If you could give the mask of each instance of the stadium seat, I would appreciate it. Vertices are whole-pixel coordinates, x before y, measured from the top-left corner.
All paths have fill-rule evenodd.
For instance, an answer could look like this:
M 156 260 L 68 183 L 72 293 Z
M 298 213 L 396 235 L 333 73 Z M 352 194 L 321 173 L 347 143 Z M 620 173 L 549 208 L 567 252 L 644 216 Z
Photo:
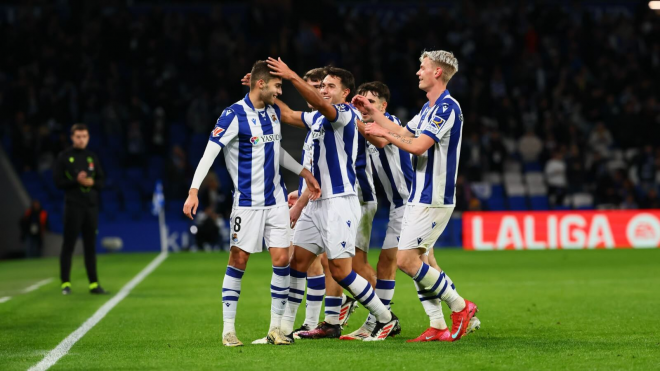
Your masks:
M 510 210 L 515 211 L 519 211 L 528 210 L 527 202 L 526 201 L 526 197 L 522 196 L 512 196 L 508 198 L 509 208 Z
M 502 211 L 506 210 L 506 206 L 505 203 L 504 198 L 499 198 L 491 197 L 491 198 L 485 201 L 484 204 L 487 210 L 492 211 Z
M 586 210 L 593 209 L 594 204 L 592 195 L 588 193 L 575 193 L 572 198 L 572 206 L 576 209 Z
M 549 201 L 547 196 L 540 196 L 536 195 L 538 196 L 531 196 L 529 200 L 530 202 L 531 209 L 537 211 L 548 210 L 550 209 L 549 205 Z

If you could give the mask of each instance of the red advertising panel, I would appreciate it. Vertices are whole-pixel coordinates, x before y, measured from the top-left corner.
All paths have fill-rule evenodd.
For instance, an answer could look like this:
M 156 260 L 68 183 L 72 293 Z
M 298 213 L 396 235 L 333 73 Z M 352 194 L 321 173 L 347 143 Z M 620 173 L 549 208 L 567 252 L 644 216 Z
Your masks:
M 467 250 L 583 249 L 594 248 L 660 248 L 660 210 L 641 210 L 637 211 L 573 211 L 549 212 L 463 212 L 463 246 Z

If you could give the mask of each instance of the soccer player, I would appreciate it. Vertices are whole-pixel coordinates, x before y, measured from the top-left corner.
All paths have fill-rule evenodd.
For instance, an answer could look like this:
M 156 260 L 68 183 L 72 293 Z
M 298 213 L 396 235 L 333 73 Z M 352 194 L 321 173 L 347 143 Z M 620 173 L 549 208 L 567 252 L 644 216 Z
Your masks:
M 352 270 L 351 258 L 355 255 L 356 226 L 360 219 L 360 208 L 355 189 L 355 164 L 358 134 L 356 124 L 360 114 L 346 102 L 354 87 L 354 79 L 351 73 L 342 69 L 329 67 L 320 94 L 296 74 L 280 59 L 269 58 L 268 63 L 274 75 L 290 80 L 306 101 L 319 111 L 309 113 L 295 112 L 282 107 L 282 119 L 286 122 L 293 121 L 305 123 L 312 131 L 314 147 L 312 162 L 313 173 L 321 186 L 322 192 L 321 198 L 312 202 L 305 208 L 297 222 L 294 238 L 294 253 L 291 263 L 291 283 L 286 311 L 281 324 L 282 332 L 292 331 L 295 315 L 302 299 L 306 271 L 317 255 L 326 251 L 332 276 L 376 317 L 377 322 L 371 337 L 365 340 L 383 340 L 398 327 L 398 320 L 379 299 L 369 283 Z M 330 306 L 337 314 L 336 323 L 325 323 L 339 336 L 342 330 L 338 320 L 341 301 L 337 301 Z
M 457 341 L 464 335 L 470 321 L 477 311 L 477 306 L 459 295 L 446 273 L 432 268 L 421 259 L 426 250 L 432 248 L 448 222 L 455 204 L 455 184 L 460 151 L 463 120 L 463 116 L 459 105 L 446 88 L 448 82 L 458 70 L 458 61 L 451 52 L 439 51 L 424 51 L 420 58 L 420 68 L 416 74 L 419 78 L 419 88 L 425 91 L 429 100 L 418 114 L 403 128 L 389 120 L 364 97 L 356 96 L 353 100 L 354 105 L 363 112 L 372 116 L 375 123 L 366 126 L 366 134 L 380 136 L 400 148 L 414 155 L 413 166 L 415 171 L 409 199 L 404 213 L 401 236 L 398 244 L 397 263 L 399 268 L 414 279 L 420 294 L 436 297 L 447 303 L 451 310 L 452 326 L 451 332 L 441 316 L 432 320 L 432 326 L 413 341 Z
M 282 78 L 272 75 L 266 61 L 257 61 L 252 68 L 250 91 L 244 98 L 224 110 L 211 134 L 204 154 L 196 170 L 188 197 L 182 210 L 191 219 L 198 206 L 197 191 L 217 155 L 224 148 L 224 157 L 234 184 L 234 199 L 230 223 L 232 235 L 229 261 L 223 283 L 223 345 L 232 347 L 242 345 L 236 334 L 234 326 L 238 300 L 241 292 L 241 281 L 250 255 L 261 251 L 264 239 L 270 253 L 273 267 L 271 283 L 271 321 L 268 338 L 273 344 L 291 344 L 293 339 L 283 335 L 280 330 L 280 322 L 289 294 L 289 254 L 290 232 L 286 190 L 280 172 L 280 165 L 305 178 L 312 198 L 319 197 L 319 184 L 308 170 L 304 168 L 280 147 L 281 133 L 281 110 L 275 103 L 276 96 L 281 95 Z
M 375 173 L 382 185 L 390 205 L 389 220 L 385 239 L 379 257 L 376 274 L 377 279 L 374 285 L 377 294 L 385 306 L 389 306 L 393 296 L 395 285 L 397 245 L 401 232 L 401 224 L 412 181 L 413 172 L 410 153 L 393 146 L 386 138 L 365 135 L 369 142 L 366 148 Z M 386 112 L 390 97 L 389 88 L 384 83 L 376 81 L 362 84 L 357 90 L 357 94 L 366 98 L 382 114 L 397 125 L 401 126 L 400 119 Z M 375 325 L 373 317 L 369 316 L 361 327 L 349 334 L 341 337 L 342 340 L 361 340 L 369 337 Z M 363 237 L 367 242 L 357 244 L 356 256 L 353 260 L 354 267 L 360 254 L 365 263 L 369 247 L 369 238 L 373 216 L 365 223 L 363 214 L 361 225 L 368 225 L 368 230 Z M 362 121 L 369 124 L 373 119 L 370 115 L 365 114 Z M 359 131 L 364 132 L 365 124 L 359 124 Z M 358 231 L 358 242 L 361 238 Z

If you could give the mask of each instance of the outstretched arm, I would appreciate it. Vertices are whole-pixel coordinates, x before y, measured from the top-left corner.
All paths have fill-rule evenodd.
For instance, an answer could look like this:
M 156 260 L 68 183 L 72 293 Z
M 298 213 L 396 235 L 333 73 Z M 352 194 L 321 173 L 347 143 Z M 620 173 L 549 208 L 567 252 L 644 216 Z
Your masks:
M 362 96 L 357 95 L 352 99 L 352 103 L 360 112 L 368 114 L 373 118 L 375 122 L 388 131 L 395 133 L 402 137 L 414 137 L 414 134 L 385 117 L 383 113 L 375 109 L 368 99 Z
M 334 106 L 324 99 L 316 89 L 305 81 L 288 67 L 280 58 L 276 59 L 269 57 L 267 61 L 268 65 L 272 71 L 271 74 L 282 78 L 291 81 L 294 86 L 307 102 L 329 120 L 334 123 L 337 119 L 338 113 Z
M 407 136 L 403 138 L 399 133 L 391 131 L 383 127 L 378 123 L 373 123 L 366 126 L 366 131 L 369 135 L 382 137 L 386 139 L 394 145 L 412 154 L 419 156 L 429 149 L 436 142 L 429 135 L 421 135 L 416 138 Z M 404 128 L 400 128 L 406 130 Z
M 366 133 L 366 124 L 364 123 L 360 120 L 356 120 L 357 125 L 358 127 L 358 131 L 371 143 L 378 148 L 384 148 L 387 144 L 391 143 L 388 140 L 382 137 L 373 136 Z

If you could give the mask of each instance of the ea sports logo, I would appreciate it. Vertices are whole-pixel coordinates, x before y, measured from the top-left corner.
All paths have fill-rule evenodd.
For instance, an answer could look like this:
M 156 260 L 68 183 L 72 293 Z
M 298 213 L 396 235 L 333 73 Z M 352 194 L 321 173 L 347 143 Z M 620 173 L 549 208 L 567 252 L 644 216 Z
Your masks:
M 654 248 L 660 246 L 660 222 L 654 215 L 648 214 L 639 214 L 630 220 L 626 229 L 626 235 L 631 246 L 637 248 Z

